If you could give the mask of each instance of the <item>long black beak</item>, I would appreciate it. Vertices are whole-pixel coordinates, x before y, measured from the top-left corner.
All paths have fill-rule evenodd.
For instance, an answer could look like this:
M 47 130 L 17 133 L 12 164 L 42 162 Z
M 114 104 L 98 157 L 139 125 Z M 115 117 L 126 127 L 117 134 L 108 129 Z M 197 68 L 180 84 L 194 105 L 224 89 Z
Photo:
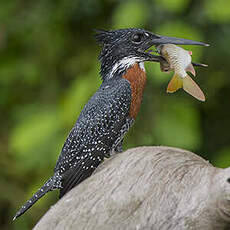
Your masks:
M 201 42 L 191 40 L 187 39 L 172 37 L 164 36 L 153 34 L 152 42 L 151 40 L 152 45 L 168 44 L 185 45 L 194 45 L 209 46 L 209 44 Z

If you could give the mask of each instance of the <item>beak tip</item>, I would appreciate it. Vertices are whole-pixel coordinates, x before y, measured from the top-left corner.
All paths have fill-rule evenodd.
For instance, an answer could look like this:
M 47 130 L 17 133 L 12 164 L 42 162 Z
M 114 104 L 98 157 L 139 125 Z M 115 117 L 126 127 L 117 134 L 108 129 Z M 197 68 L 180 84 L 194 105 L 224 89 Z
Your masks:
M 206 43 L 205 42 L 204 46 L 209 47 L 211 45 Z

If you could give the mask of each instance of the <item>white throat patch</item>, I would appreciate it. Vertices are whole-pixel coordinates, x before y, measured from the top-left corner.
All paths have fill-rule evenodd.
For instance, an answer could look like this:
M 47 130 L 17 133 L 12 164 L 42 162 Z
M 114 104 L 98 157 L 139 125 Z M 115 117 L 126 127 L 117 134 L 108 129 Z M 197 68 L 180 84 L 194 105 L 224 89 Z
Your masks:
M 139 62 L 139 65 L 142 70 L 145 71 L 144 62 L 140 62 L 142 61 L 138 58 L 134 57 L 126 57 L 124 58 L 115 64 L 109 74 L 109 78 L 112 78 L 114 73 L 119 69 L 126 69 L 138 62 Z
M 145 72 L 145 69 L 144 62 L 139 62 L 139 65 L 141 69 Z

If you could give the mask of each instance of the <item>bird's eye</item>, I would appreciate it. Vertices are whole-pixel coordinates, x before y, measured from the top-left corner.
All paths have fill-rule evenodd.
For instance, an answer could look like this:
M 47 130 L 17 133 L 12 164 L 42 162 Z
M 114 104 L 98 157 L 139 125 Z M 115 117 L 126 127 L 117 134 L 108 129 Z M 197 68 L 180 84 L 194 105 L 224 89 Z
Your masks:
M 140 43 L 142 39 L 142 34 L 134 34 L 132 37 L 132 41 L 136 43 Z

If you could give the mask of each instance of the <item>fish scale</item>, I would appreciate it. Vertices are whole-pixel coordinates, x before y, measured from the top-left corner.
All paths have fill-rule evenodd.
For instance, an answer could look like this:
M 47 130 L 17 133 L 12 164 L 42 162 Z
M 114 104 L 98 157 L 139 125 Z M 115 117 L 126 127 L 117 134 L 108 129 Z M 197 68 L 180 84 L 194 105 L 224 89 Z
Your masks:
M 191 62 L 191 57 L 186 50 L 183 49 L 174 45 L 170 45 L 170 47 L 167 47 L 167 49 L 162 48 L 161 53 L 162 51 L 162 55 L 164 55 L 170 64 L 172 69 L 175 69 L 176 72 L 180 73 L 181 77 L 186 77 L 187 75 L 185 70 L 184 70 Z M 181 58 L 178 58 L 179 57 Z

